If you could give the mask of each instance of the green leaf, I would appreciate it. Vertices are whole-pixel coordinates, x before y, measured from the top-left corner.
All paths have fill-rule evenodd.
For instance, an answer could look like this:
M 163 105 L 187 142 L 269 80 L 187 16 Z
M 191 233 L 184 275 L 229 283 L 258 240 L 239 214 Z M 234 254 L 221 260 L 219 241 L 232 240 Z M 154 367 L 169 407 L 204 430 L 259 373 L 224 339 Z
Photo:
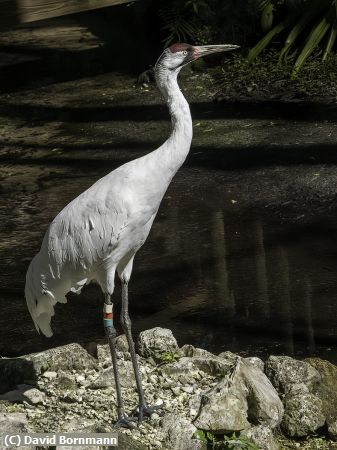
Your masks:
M 328 55 L 331 51 L 336 39 L 337 33 L 337 27 L 335 22 L 330 31 L 329 38 L 325 49 L 323 55 L 322 60 L 325 61 Z M 336 3 L 337 5 L 337 2 Z
M 272 40 L 272 39 L 283 31 L 294 22 L 295 18 L 294 16 L 291 16 L 281 22 L 269 31 L 248 53 L 247 60 L 249 63 L 253 61 L 266 47 Z
M 260 23 L 261 21 L 261 27 L 263 31 L 268 31 L 272 26 L 273 21 L 273 17 L 274 5 L 271 3 L 267 3 L 262 12 L 261 18 Z
M 215 440 L 214 434 L 213 436 L 213 433 L 208 431 L 206 434 L 207 441 L 208 439 L 211 443 L 212 442 Z
M 200 429 L 196 430 L 193 436 L 197 439 L 198 439 L 203 442 L 207 442 L 207 440 L 206 436 L 205 431 L 204 431 Z
M 296 78 L 298 71 L 310 54 L 314 51 L 317 46 L 321 41 L 331 25 L 327 15 L 313 28 L 302 50 L 295 63 L 292 75 L 293 78 Z
M 312 9 L 301 18 L 292 29 L 288 35 L 286 39 L 285 44 L 280 54 L 279 60 L 282 61 L 288 53 L 290 48 L 294 43 L 297 38 L 310 21 L 313 19 L 318 12 L 318 9 Z

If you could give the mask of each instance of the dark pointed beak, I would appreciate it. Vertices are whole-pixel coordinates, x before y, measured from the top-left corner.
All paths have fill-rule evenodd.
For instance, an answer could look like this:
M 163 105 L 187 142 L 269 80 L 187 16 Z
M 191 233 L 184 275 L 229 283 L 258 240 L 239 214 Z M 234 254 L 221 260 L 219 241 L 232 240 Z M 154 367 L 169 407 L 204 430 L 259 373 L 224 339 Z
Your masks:
M 214 53 L 229 51 L 235 50 L 240 48 L 240 46 L 236 45 L 229 44 L 226 44 L 222 45 L 214 45 L 198 46 L 194 46 L 194 59 Z

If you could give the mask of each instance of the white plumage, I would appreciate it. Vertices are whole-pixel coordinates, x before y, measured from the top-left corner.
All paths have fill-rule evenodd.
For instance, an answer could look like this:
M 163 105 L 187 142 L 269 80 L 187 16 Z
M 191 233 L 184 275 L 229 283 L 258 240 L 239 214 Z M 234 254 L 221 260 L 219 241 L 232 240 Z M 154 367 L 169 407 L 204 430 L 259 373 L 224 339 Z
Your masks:
M 52 222 L 45 236 L 39 253 L 34 257 L 27 271 L 25 293 L 28 307 L 37 330 L 41 330 L 47 337 L 53 335 L 50 324 L 56 302 L 65 303 L 67 292 L 72 291 L 79 293 L 84 285 L 96 279 L 105 295 L 103 320 L 110 350 L 115 381 L 117 400 L 117 425 L 133 428 L 132 419 L 126 415 L 123 404 L 121 386 L 119 379 L 115 342 L 116 330 L 113 323 L 111 296 L 113 292 L 116 269 L 122 284 L 121 323 L 127 339 L 136 382 L 139 400 L 137 409 L 139 422 L 154 412 L 155 408 L 147 405 L 141 380 L 131 329 L 131 322 L 128 311 L 128 284 L 131 274 L 134 255 L 146 240 L 164 194 L 172 178 L 185 159 L 190 147 L 192 136 L 192 122 L 189 107 L 177 84 L 177 76 L 181 68 L 186 64 L 205 54 L 234 49 L 234 45 L 193 47 L 186 44 L 176 44 L 164 51 L 156 63 L 155 72 L 157 84 L 167 102 L 172 120 L 172 133 L 164 144 L 156 150 L 117 169 L 101 179 L 66 206 Z
M 172 120 L 172 132 L 167 141 L 156 150 L 140 158 L 125 164 L 102 178 L 66 206 L 51 223 L 44 237 L 40 251 L 33 259 L 27 272 L 25 292 L 28 308 L 37 329 L 47 336 L 53 335 L 50 324 L 56 302 L 65 303 L 68 291 L 80 292 L 83 286 L 93 280 L 98 282 L 103 292 L 112 295 L 114 288 L 115 271 L 117 270 L 119 277 L 128 281 L 130 277 L 134 255 L 146 240 L 164 194 L 172 178 L 185 159 L 190 147 L 192 136 L 192 122 L 189 107 L 177 84 L 177 76 L 182 66 L 204 54 L 233 49 L 236 46 L 214 46 L 194 47 L 183 44 L 177 44 L 165 50 L 157 62 L 155 71 L 157 84 L 167 102 Z
M 29 310 L 37 329 L 42 331 L 47 336 L 51 336 L 50 320 L 54 313 L 54 306 L 56 302 L 66 303 L 65 295 L 71 290 L 79 293 L 84 284 L 94 279 L 99 283 L 103 292 L 113 294 L 115 269 L 121 276 L 127 264 L 131 264 L 134 255 L 144 242 L 147 237 L 163 196 L 174 174 L 184 159 L 189 149 L 192 136 L 192 127 L 187 102 L 182 115 L 183 124 L 169 140 L 157 150 L 143 157 L 125 164 L 101 179 L 66 206 L 52 222 L 43 240 L 40 252 L 34 257 L 27 272 L 25 293 Z

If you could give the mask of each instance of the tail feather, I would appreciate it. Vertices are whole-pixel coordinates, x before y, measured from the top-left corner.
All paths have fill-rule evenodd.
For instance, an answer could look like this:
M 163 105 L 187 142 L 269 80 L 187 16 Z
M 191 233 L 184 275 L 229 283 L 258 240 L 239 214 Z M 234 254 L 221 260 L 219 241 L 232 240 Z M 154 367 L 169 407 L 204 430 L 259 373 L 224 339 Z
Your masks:
M 65 271 L 60 277 L 55 277 L 56 270 L 52 270 L 51 264 L 46 264 L 40 252 L 33 259 L 30 264 L 26 276 L 25 295 L 28 308 L 36 328 L 38 332 L 42 332 L 46 336 L 50 338 L 53 334 L 50 323 L 55 313 L 54 305 L 57 303 L 67 303 L 66 294 L 70 291 L 79 294 L 84 285 L 91 281 L 80 272 L 73 277 L 70 269 Z M 66 272 L 68 276 L 64 276 Z
M 64 303 L 67 301 L 63 293 L 60 297 L 60 299 L 56 299 L 54 293 L 49 289 L 47 289 L 46 282 L 46 277 L 41 269 L 39 254 L 37 254 L 33 259 L 30 264 L 27 272 L 26 279 L 25 293 L 28 309 L 35 325 L 35 327 L 38 332 L 42 331 L 43 334 L 48 337 L 52 336 L 53 334 L 50 324 L 51 318 L 54 316 L 55 312 L 54 306 L 58 301 Z
M 39 272 L 38 255 L 31 261 L 26 277 L 25 295 L 28 308 L 36 328 L 38 332 L 42 332 L 46 337 L 51 337 L 53 334 L 50 324 L 51 318 L 55 313 L 54 308 L 56 301 L 54 295 L 49 291 L 42 288 L 41 283 L 41 275 Z

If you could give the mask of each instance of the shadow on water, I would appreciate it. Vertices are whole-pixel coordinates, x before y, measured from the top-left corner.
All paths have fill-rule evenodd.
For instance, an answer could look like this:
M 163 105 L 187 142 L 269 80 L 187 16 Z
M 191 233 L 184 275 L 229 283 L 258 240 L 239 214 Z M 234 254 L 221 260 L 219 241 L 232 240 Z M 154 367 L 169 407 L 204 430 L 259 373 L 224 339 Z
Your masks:
M 301 356 L 316 354 L 337 363 L 337 323 L 336 319 L 337 263 L 336 239 L 337 235 L 336 169 L 337 159 L 334 143 L 297 145 L 285 145 L 282 134 L 281 144 L 240 146 L 219 142 L 219 146 L 203 145 L 192 149 L 187 161 L 170 186 L 146 244 L 137 255 L 130 287 L 130 307 L 135 331 L 155 326 L 171 327 L 181 344 L 189 343 L 216 351 L 229 350 L 246 354 L 264 356 L 270 353 L 283 353 Z M 73 128 L 74 146 L 55 137 L 44 144 L 29 143 L 15 136 L 0 141 L 0 146 L 9 150 L 1 154 L 1 164 L 8 169 L 0 188 L 0 355 L 15 356 L 71 342 L 85 343 L 103 338 L 102 316 L 102 296 L 97 286 L 89 285 L 80 296 L 69 296 L 68 305 L 57 305 L 53 323 L 54 335 L 50 340 L 37 334 L 27 311 L 23 294 L 25 275 L 30 260 L 38 250 L 44 233 L 53 217 L 72 199 L 113 168 L 148 151 L 159 143 L 151 132 L 144 140 L 133 139 L 131 132 L 118 137 L 118 144 L 112 143 L 110 133 L 105 144 L 93 138 L 93 144 L 77 142 L 81 124 L 131 122 L 138 126 L 143 122 L 168 120 L 168 111 L 162 104 L 118 105 L 116 101 L 106 106 L 59 106 L 18 103 L 9 97 L 1 105 L 0 117 L 31 127 L 61 122 Z M 41 59 L 24 70 L 14 66 L 1 74 L 0 79 L 10 80 L 0 88 L 9 92 L 22 89 L 31 82 L 36 86 L 46 86 L 60 79 L 76 79 L 120 67 L 126 72 L 138 73 L 154 60 L 159 50 L 146 46 L 142 38 L 135 42 L 130 27 L 131 8 L 122 10 L 115 27 L 110 25 L 106 35 L 105 16 L 89 14 L 80 16 L 79 20 L 104 42 L 102 47 L 75 52 L 57 49 L 29 48 L 25 41 L 16 50 L 33 53 Z M 315 121 L 336 121 L 337 109 L 328 105 L 264 103 L 234 103 L 218 104 L 191 102 L 193 120 L 224 120 L 249 119 L 297 121 L 312 125 Z M 129 36 L 123 48 L 132 49 L 136 66 L 128 66 L 128 51 L 120 52 L 115 37 Z M 39 153 L 59 147 L 66 152 L 62 155 Z M 117 286 L 115 296 L 117 310 L 121 289 Z M 100 153 L 101 159 L 89 154 L 92 150 Z M 13 52 L 15 48 L 10 45 L 1 51 Z M 289 128 L 291 133 L 298 133 L 297 129 Z M 93 98 L 89 96 L 88 103 L 92 105 Z
M 283 170 L 270 168 L 264 178 L 257 169 L 227 171 L 185 166 L 178 174 L 167 193 L 146 245 L 138 252 L 130 288 L 131 310 L 135 331 L 155 326 L 171 327 L 180 343 L 190 343 L 216 351 L 228 350 L 263 356 L 269 353 L 283 353 L 301 356 L 316 354 L 337 362 L 337 324 L 335 317 L 335 294 L 337 287 L 337 252 L 334 245 L 337 237 L 337 228 L 334 224 L 337 213 L 336 207 L 331 207 L 332 199 L 314 201 L 309 191 L 299 192 L 304 180 L 298 176 L 298 168 L 286 168 L 287 179 Z M 30 179 L 40 179 L 39 184 L 3 189 L 0 211 L 0 287 L 1 302 L 0 329 L 0 354 L 13 356 L 74 341 L 83 343 L 104 338 L 101 320 L 102 297 L 96 285 L 88 286 L 80 296 L 72 296 L 67 305 L 58 305 L 53 324 L 55 335 L 50 340 L 37 335 L 26 310 L 23 296 L 24 276 L 30 258 L 37 251 L 48 223 L 67 202 L 107 172 L 106 168 L 90 168 L 55 166 L 54 173 L 41 176 L 38 165 L 23 167 Z M 327 178 L 331 175 L 328 167 L 317 169 Z M 302 165 L 300 173 L 305 174 L 312 169 Z M 117 309 L 120 292 L 118 287 L 115 294 Z M 289 189 L 289 179 L 295 180 Z M 255 193 L 252 185 L 260 188 Z
M 283 165 L 288 166 L 301 164 L 313 167 L 318 164 L 337 164 L 336 146 L 332 143 L 322 144 L 312 143 L 314 144 L 296 145 L 296 151 L 285 151 L 285 146 L 281 144 L 275 145 L 249 145 L 238 148 L 236 144 L 212 145 L 192 148 L 185 163 L 188 167 L 205 168 L 210 171 L 223 170 L 270 167 Z M 60 156 L 51 154 L 47 157 L 44 153 L 41 157 L 27 153 L 20 158 L 15 154 L 5 153 L 0 156 L 0 162 L 15 165 L 45 164 L 47 160 L 49 165 L 68 165 L 72 163 L 84 168 L 89 164 L 98 168 L 105 166 L 108 160 L 111 170 L 120 165 L 145 154 L 151 149 L 158 147 L 162 142 L 155 140 L 135 140 L 131 138 L 123 143 L 120 139 L 117 144 L 109 143 L 80 144 L 76 142 L 72 144 L 54 141 L 50 144 L 25 143 L 14 139 L 10 142 L 0 140 L 0 145 L 8 149 L 20 147 L 24 149 L 35 151 L 53 149 L 60 146 L 65 153 Z M 99 152 L 105 152 L 100 159 L 93 159 L 91 155 L 92 150 Z M 118 152 L 118 161 L 110 161 L 111 154 Z M 82 154 L 71 154 L 72 149 Z M 88 157 L 82 155 L 87 151 Z
M 13 102 L 9 104 L 0 104 L 1 108 L 0 115 L 8 117 L 30 117 L 32 120 L 46 122 L 61 121 L 81 123 L 92 122 L 93 116 L 98 122 L 115 121 L 130 121 L 137 122 L 166 120 L 170 117 L 166 106 L 162 104 L 120 105 L 116 104 L 103 106 L 64 106 L 32 105 Z M 213 120 L 218 119 L 264 119 L 268 120 L 283 119 L 305 122 L 313 122 L 322 120 L 333 121 L 337 119 L 337 111 L 335 105 L 331 105 L 315 103 L 315 105 L 303 102 L 293 104 L 276 102 L 244 102 L 236 101 L 223 103 L 210 103 L 208 108 L 206 102 L 190 102 L 190 107 L 194 120 L 205 119 Z

